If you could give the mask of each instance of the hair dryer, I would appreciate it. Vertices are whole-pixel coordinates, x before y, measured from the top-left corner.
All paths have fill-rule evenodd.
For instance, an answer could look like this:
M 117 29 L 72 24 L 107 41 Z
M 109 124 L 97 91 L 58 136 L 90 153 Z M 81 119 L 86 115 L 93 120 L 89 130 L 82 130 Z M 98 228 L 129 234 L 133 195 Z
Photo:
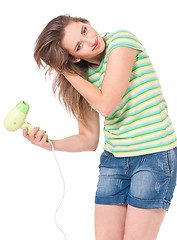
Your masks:
M 4 120 L 4 124 L 5 128 L 9 131 L 15 131 L 20 128 L 23 129 L 26 127 L 28 128 L 28 133 L 30 133 L 34 127 L 30 124 L 29 123 L 25 123 L 25 119 L 29 110 L 30 107 L 29 104 L 24 101 L 22 101 L 13 108 L 7 115 Z M 49 142 L 49 139 L 47 139 L 47 142 Z
M 34 126 L 31 125 L 27 123 L 25 123 L 25 119 L 29 110 L 30 106 L 24 101 L 22 101 L 13 108 L 7 115 L 4 120 L 4 124 L 5 128 L 9 131 L 15 131 L 20 128 L 23 129 L 26 127 L 28 128 L 28 133 L 30 133 L 34 127 Z M 59 206 L 58 207 L 55 213 L 55 221 L 56 225 L 63 234 L 64 234 L 65 238 L 66 239 L 65 233 L 63 231 L 57 224 L 56 217 L 57 212 L 64 198 L 65 192 L 65 182 L 61 171 L 55 154 L 55 150 L 53 145 L 51 141 L 49 139 L 45 140 L 51 145 L 54 155 L 54 157 L 57 163 L 57 165 L 63 181 L 64 190 L 63 191 L 63 196 Z

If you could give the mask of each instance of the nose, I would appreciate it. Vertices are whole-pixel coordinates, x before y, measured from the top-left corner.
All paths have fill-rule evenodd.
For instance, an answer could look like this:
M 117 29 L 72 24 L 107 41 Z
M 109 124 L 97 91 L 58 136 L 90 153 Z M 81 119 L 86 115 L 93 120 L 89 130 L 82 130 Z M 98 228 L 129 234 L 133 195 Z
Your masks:
M 92 38 L 86 38 L 85 41 L 90 47 L 93 47 L 96 43 L 96 39 Z

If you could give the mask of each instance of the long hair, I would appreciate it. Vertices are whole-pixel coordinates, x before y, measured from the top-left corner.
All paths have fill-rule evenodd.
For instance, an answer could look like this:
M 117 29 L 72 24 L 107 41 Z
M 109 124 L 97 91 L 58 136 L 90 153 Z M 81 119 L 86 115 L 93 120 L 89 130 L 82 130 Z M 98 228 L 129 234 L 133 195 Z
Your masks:
M 80 120 L 85 124 L 87 123 L 87 120 L 92 109 L 88 102 L 86 100 L 70 83 L 64 76 L 61 72 L 64 71 L 78 74 L 85 79 L 87 79 L 88 73 L 88 62 L 81 60 L 80 62 L 76 63 L 73 62 L 73 57 L 66 49 L 62 48 L 61 42 L 64 36 L 65 31 L 65 27 L 72 21 L 77 22 L 82 22 L 84 23 L 89 22 L 85 18 L 72 17 L 68 15 L 62 15 L 55 18 L 48 23 L 43 30 L 37 39 L 34 50 L 34 57 L 37 64 L 39 68 L 43 67 L 46 71 L 45 74 L 49 73 L 50 76 L 54 69 L 55 75 L 52 87 L 54 95 L 58 94 L 58 98 L 61 103 L 63 102 L 67 111 L 73 114 L 76 118 Z

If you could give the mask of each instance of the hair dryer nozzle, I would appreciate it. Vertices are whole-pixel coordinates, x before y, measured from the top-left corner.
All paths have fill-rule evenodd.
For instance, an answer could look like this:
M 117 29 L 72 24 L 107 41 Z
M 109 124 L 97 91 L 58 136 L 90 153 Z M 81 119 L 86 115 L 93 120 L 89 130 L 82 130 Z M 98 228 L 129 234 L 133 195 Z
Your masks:
M 25 121 L 25 119 L 29 110 L 29 104 L 24 101 L 22 101 L 13 108 L 7 115 L 4 120 L 4 124 L 5 128 L 9 131 L 15 131 L 20 128 L 21 128 Z
M 24 101 L 23 101 L 18 104 L 16 106 L 18 110 L 27 115 L 28 112 L 30 107 L 29 104 Z

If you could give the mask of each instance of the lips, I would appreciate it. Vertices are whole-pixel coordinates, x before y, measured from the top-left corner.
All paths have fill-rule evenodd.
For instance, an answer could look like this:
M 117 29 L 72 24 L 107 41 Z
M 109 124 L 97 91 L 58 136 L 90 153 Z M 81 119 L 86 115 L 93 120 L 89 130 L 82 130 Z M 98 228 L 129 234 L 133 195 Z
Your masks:
M 97 49 L 99 47 L 99 43 L 98 39 L 97 39 L 93 49 L 92 50 L 92 51 Z

